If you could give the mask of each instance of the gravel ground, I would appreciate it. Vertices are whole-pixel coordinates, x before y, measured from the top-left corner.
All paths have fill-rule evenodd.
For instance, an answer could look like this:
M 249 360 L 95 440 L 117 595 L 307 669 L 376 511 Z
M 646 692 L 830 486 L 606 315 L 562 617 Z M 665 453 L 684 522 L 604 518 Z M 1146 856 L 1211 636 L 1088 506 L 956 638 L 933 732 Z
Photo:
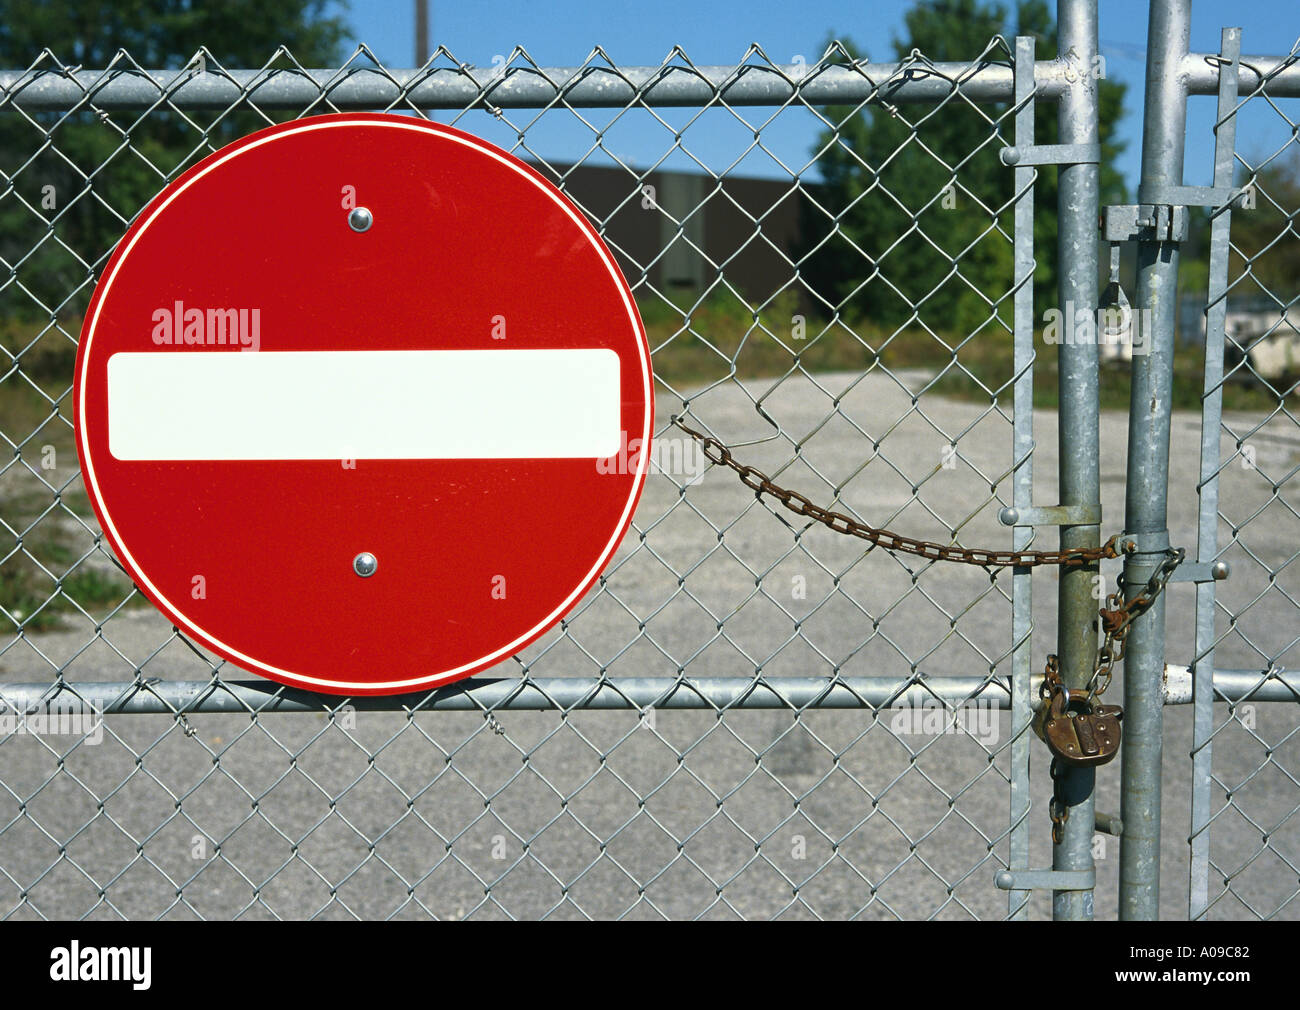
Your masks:
M 963 734 L 906 733 L 891 711 L 731 712 L 660 710 L 649 727 L 632 712 L 504 713 L 358 714 L 344 726 L 319 715 L 193 715 L 189 733 L 166 716 L 113 716 L 98 746 L 16 734 L 0 741 L 0 917 L 188 917 L 584 917 L 995 917 L 1006 913 L 1006 896 L 992 885 L 1006 851 L 1008 715 Z M 821 529 L 803 531 L 715 467 L 680 492 L 681 477 L 652 476 L 629 534 L 605 580 L 558 630 L 494 673 L 508 677 L 608 676 L 793 676 L 986 675 L 1010 642 L 1009 580 L 970 569 L 918 566 Z M 737 454 L 824 504 L 834 495 L 871 522 L 934 540 L 959 521 L 963 543 L 1010 546 L 989 486 L 1009 498 L 1010 420 L 975 404 L 911 395 L 925 377 L 908 371 L 899 378 L 831 374 L 786 380 L 763 403 L 796 438 L 815 431 L 792 466 L 788 442 L 754 444 Z M 1213 831 L 1213 860 L 1234 878 L 1214 917 L 1300 916 L 1295 866 L 1300 865 L 1300 738 L 1295 705 L 1257 705 L 1252 729 L 1216 709 L 1215 776 L 1233 792 Z M 1230 464 L 1223 477 L 1223 537 L 1247 519 L 1220 597 L 1239 619 L 1220 621 L 1219 667 L 1260 669 L 1296 639 L 1298 576 L 1286 563 L 1300 541 L 1300 520 L 1279 484 L 1300 459 L 1300 432 L 1286 416 L 1251 434 L 1256 469 Z M 96 631 L 89 621 L 0 643 L 0 683 L 48 682 L 59 667 L 69 681 L 207 679 L 211 667 L 150 608 L 126 608 Z M 1162 916 L 1186 915 L 1191 708 L 1166 709 Z M 1173 542 L 1194 548 L 1199 418 L 1175 416 L 1170 510 Z M 752 402 L 772 383 L 731 384 L 694 397 L 691 410 L 726 440 L 745 441 L 768 433 Z M 1119 531 L 1123 519 L 1125 415 L 1106 414 L 1102 426 L 1103 531 Z M 1033 743 L 1032 863 L 1050 862 L 1045 750 Z M 1192 658 L 1193 590 L 1171 588 L 1167 629 L 1171 664 Z M 1035 666 L 1055 642 L 1055 571 L 1034 576 Z M 1038 503 L 1055 501 L 1055 414 L 1036 416 Z M 1119 844 L 1108 837 L 1099 844 L 1098 917 L 1115 917 Z M 1119 762 L 1099 772 L 1099 809 L 1118 811 Z M 1034 896 L 1031 915 L 1049 915 L 1049 895 Z M 959 455 L 945 468 L 943 448 L 958 435 Z M 660 422 L 679 405 L 661 397 Z

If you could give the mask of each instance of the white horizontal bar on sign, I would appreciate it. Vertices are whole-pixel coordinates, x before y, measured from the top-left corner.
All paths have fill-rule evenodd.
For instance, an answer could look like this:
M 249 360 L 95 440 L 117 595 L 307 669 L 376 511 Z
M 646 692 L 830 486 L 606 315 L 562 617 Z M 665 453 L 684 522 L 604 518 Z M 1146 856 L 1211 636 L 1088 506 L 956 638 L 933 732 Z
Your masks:
M 242 351 L 121 352 L 111 356 L 107 365 L 109 449 L 118 460 L 482 459 L 487 458 L 606 458 L 620 452 L 621 404 L 618 355 L 609 349 L 246 352 Z

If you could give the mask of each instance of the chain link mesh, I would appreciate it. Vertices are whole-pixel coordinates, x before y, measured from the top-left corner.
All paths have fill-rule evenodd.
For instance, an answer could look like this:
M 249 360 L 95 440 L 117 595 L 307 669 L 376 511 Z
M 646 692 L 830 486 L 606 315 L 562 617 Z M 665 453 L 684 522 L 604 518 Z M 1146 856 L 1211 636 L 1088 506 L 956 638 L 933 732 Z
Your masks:
M 59 736 L 9 728 L 0 783 L 0 915 L 16 917 L 968 917 L 1006 914 L 990 877 L 1006 863 L 1009 741 L 1005 714 L 933 692 L 915 716 L 859 695 L 851 712 L 821 709 L 824 693 L 864 675 L 924 686 L 926 671 L 974 676 L 970 697 L 996 686 L 1007 655 L 1009 576 L 936 570 L 932 562 L 875 556 L 829 531 L 793 522 L 717 475 L 696 471 L 686 443 L 653 474 L 627 539 L 602 579 L 560 627 L 497 672 L 529 692 L 535 712 L 473 702 L 466 711 L 379 711 L 317 698 L 314 716 L 275 711 L 288 694 L 268 684 L 263 702 L 236 701 L 239 672 L 212 661 L 144 605 L 103 546 L 76 470 L 69 383 L 81 309 L 112 246 L 79 244 L 97 221 L 119 234 L 156 188 L 232 137 L 280 119 L 337 111 L 331 96 L 358 70 L 388 74 L 364 49 L 289 114 L 259 107 L 259 91 L 284 74 L 307 75 L 285 51 L 255 74 L 227 70 L 205 53 L 191 72 L 151 77 L 124 52 L 69 110 L 33 113 L 10 96 L 0 113 L 21 125 L 22 148 L 5 151 L 3 294 L 32 321 L 5 340 L 4 511 L 2 682 L 107 683 L 133 704 L 151 700 L 165 715 L 107 716 L 94 732 Z M 438 115 L 533 162 L 597 222 L 634 288 L 652 337 L 661 420 L 686 408 L 732 439 L 750 439 L 755 460 L 849 512 L 893 522 L 947 543 L 1008 535 L 993 518 L 1009 500 L 1009 379 L 970 363 L 973 337 L 1009 334 L 1009 206 L 985 206 L 965 172 L 1006 144 L 1004 107 L 976 105 L 943 68 L 915 54 L 856 107 L 832 112 L 804 100 L 801 89 L 849 56 L 833 48 L 773 107 L 733 108 L 719 94 L 700 108 L 653 108 L 638 95 L 619 108 L 584 108 L 566 98 L 566 81 L 619 70 L 597 49 L 578 71 L 551 72 L 517 49 L 461 110 Z M 830 302 L 803 278 L 809 254 L 789 242 L 790 214 L 798 206 L 813 245 L 840 241 L 842 209 L 820 203 L 812 171 L 829 148 L 865 164 L 838 133 L 843 116 L 877 103 L 890 84 L 921 71 L 949 85 L 932 104 L 893 114 L 908 124 L 907 157 L 931 163 L 983 225 L 966 251 L 943 253 L 939 206 L 905 207 L 912 225 L 874 259 L 865 284 L 902 291 L 890 268 L 902 249 L 938 249 L 950 267 L 944 283 L 977 290 L 984 318 L 957 334 L 916 300 L 906 326 L 876 334 L 853 323 L 854 292 Z M 927 123 L 958 110 L 984 123 L 984 139 L 953 164 L 926 147 Z M 183 104 L 176 96 L 198 69 L 238 82 L 238 99 L 219 109 Z M 555 81 L 556 96 L 537 109 L 498 108 L 492 90 L 521 75 Z M 99 86 L 125 74 L 156 82 L 156 98 L 138 111 L 97 105 Z M 409 93 L 437 73 L 477 81 L 452 54 L 440 50 L 423 73 L 398 85 L 387 111 L 417 113 Z M 178 680 L 244 714 L 183 713 L 162 686 Z M 964 263 L 994 254 L 1006 261 L 1006 288 L 990 292 L 963 278 Z M 822 149 L 795 158 L 767 136 L 810 123 L 823 133 Z M 948 376 L 981 386 L 985 404 L 936 401 L 925 394 Z M 722 703 L 694 687 L 704 677 L 745 678 L 749 697 Z M 111 141 L 104 157 L 87 162 L 69 127 L 91 122 Z M 662 155 L 637 166 L 620 152 L 631 135 L 661 137 Z M 547 157 L 553 139 L 579 134 L 586 154 L 569 164 Z M 589 699 L 632 678 L 642 691 L 594 711 Z M 1007 44 L 996 38 L 966 70 L 1009 63 Z M 778 67 L 756 48 L 726 78 Z M 773 685 L 801 680 L 825 686 L 794 702 Z M 678 51 L 649 80 L 698 70 Z M 87 82 L 46 53 L 23 79 L 54 71 Z M 131 194 L 118 179 L 143 164 L 152 186 Z M 185 138 L 184 146 L 153 144 L 154 130 Z M 59 179 L 55 206 L 42 205 L 42 186 Z M 745 707 L 766 689 L 775 700 L 766 711 Z M 910 366 L 918 341 L 933 366 Z
M 0 724 L 0 918 L 606 917 L 995 918 L 1008 911 L 989 881 L 1008 861 L 1011 730 L 1007 712 L 1011 572 L 964 569 L 877 552 L 743 491 L 674 438 L 668 417 L 687 416 L 779 481 L 848 516 L 953 546 L 1009 542 L 997 512 L 1011 503 L 1011 357 L 989 359 L 986 347 L 1011 342 L 1011 194 L 990 196 L 985 168 L 1012 139 L 1009 103 L 976 102 L 958 82 L 1011 65 L 1010 48 L 997 38 L 958 68 L 915 54 L 835 108 L 807 96 L 851 58 L 839 47 L 794 74 L 755 47 L 736 68 L 701 68 L 677 50 L 659 68 L 620 69 L 598 48 L 580 68 L 548 69 L 517 48 L 489 79 L 442 49 L 420 73 L 389 72 L 364 48 L 334 72 L 308 71 L 283 49 L 258 70 L 225 67 L 205 52 L 185 71 L 152 72 L 122 52 L 102 74 L 69 67 L 47 52 L 9 83 L 0 110 L 9 131 L 0 159 L 1 432 L 11 451 L 0 465 L 0 687 L 36 683 L 69 709 L 37 730 L 28 717 Z M 469 690 L 402 700 L 399 710 L 250 684 L 185 640 L 128 583 L 102 542 L 76 468 L 70 382 L 81 311 L 117 236 L 158 188 L 213 150 L 261 125 L 358 106 L 341 98 L 360 74 L 392 88 L 376 109 L 427 116 L 413 93 L 432 80 L 458 80 L 463 103 L 433 115 L 496 143 L 539 168 L 592 218 L 619 260 L 646 319 L 655 361 L 660 452 L 629 535 L 597 585 L 559 627 Z M 1258 449 L 1242 503 L 1225 483 L 1221 515 L 1248 576 L 1221 598 L 1220 666 L 1229 643 L 1276 665 L 1296 646 L 1293 630 L 1250 619 L 1255 600 L 1285 589 L 1293 548 L 1250 541 L 1248 525 L 1267 508 L 1297 519 L 1282 491 L 1295 466 L 1268 455 L 1295 422 L 1284 388 L 1263 418 L 1223 417 L 1228 439 Z M 1294 870 L 1295 785 L 1283 757 L 1296 732 L 1261 720 L 1248 729 L 1236 704 L 1216 731 L 1215 766 L 1223 813 L 1258 829 L 1258 850 L 1214 853 L 1226 895 L 1265 915 L 1294 909 L 1294 889 L 1266 905 L 1236 889 L 1244 874 Z M 853 149 L 845 123 L 863 108 L 895 119 L 904 139 L 878 159 Z M 830 204 L 816 170 L 838 159 L 870 181 L 850 205 Z M 849 222 L 882 206 L 903 221 L 881 248 L 859 246 Z M 646 94 L 667 78 L 707 82 L 711 97 L 679 108 L 650 103 Z M 754 107 L 728 102 L 727 91 L 757 73 L 781 77 L 785 97 Z M 980 136 L 954 157 L 930 136 L 946 116 L 976 122 Z M 829 293 L 810 278 L 818 254 L 837 256 L 861 283 Z M 75 102 L 31 109 L 16 97 L 55 78 L 78 89 Z M 920 205 L 892 192 L 891 179 L 922 166 L 940 182 Z M 888 295 L 904 321 L 884 328 L 862 322 L 861 303 Z M 589 81 L 618 83 L 630 97 L 614 105 L 570 97 Z M 528 108 L 501 99 L 518 81 L 548 83 L 551 94 Z M 937 286 L 919 292 L 908 275 L 919 253 L 941 264 Z M 224 80 L 229 101 L 185 97 L 196 78 Z M 921 79 L 932 89 L 925 104 L 894 104 L 897 87 Z M 107 99 L 123 79 L 153 89 L 143 104 Z M 650 164 L 625 154 L 630 137 L 662 141 Z M 948 241 L 953 203 L 974 227 L 957 249 Z M 269 99 L 286 80 L 310 93 L 296 108 Z M 965 298 L 958 328 L 934 295 L 954 290 Z M 784 140 L 812 125 L 821 137 L 811 153 Z M 1277 292 L 1278 328 L 1294 331 L 1288 294 Z M 1262 248 L 1242 253 L 1237 273 L 1280 253 Z M 86 706 L 136 712 L 78 723 Z

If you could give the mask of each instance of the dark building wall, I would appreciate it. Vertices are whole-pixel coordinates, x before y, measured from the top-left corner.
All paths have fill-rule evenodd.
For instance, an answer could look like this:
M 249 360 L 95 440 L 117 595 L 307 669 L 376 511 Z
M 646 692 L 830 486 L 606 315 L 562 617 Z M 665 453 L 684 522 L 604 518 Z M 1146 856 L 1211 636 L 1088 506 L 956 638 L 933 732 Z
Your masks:
M 620 167 L 533 165 L 563 189 L 600 230 L 638 297 L 702 291 L 716 285 L 721 276 L 748 301 L 759 305 L 795 284 L 795 259 L 800 240 L 802 194 L 789 181 L 735 177 L 718 180 L 704 174 L 653 171 L 643 179 Z

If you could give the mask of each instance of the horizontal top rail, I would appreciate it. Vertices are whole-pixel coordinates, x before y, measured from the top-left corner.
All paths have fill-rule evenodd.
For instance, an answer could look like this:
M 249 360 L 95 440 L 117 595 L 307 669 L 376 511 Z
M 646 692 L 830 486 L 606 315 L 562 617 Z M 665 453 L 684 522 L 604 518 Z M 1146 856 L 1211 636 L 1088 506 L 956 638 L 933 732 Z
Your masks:
M 137 69 L 0 71 L 0 107 L 10 102 L 30 111 L 70 109 L 86 102 L 104 110 L 144 110 L 163 100 L 180 109 L 223 109 L 246 99 L 264 109 L 304 109 L 318 104 L 344 112 L 402 105 L 417 109 L 540 108 L 555 104 L 594 108 L 616 108 L 635 103 L 659 107 L 692 107 L 718 102 L 736 106 L 775 106 L 797 100 L 812 105 L 861 103 L 871 99 L 892 103 L 937 101 L 955 91 L 976 102 L 1011 101 L 1015 90 L 1011 65 L 989 61 L 976 63 L 872 63 L 808 68 L 803 65 L 678 66 L 618 68 L 599 66 L 537 68 L 528 66 L 501 68 L 446 67 L 388 70 L 382 68 L 230 70 L 147 70 Z M 1300 97 L 1300 65 L 1289 57 L 1243 56 L 1238 83 L 1245 95 L 1267 78 L 1267 93 L 1280 97 Z M 1034 80 L 1041 98 L 1057 98 L 1078 79 L 1078 68 L 1062 60 L 1037 61 Z M 1184 67 L 1190 94 L 1216 94 L 1218 86 L 1218 58 L 1210 54 L 1188 54 Z
M 163 100 L 179 108 L 224 108 L 245 99 L 264 109 L 300 109 L 318 104 L 345 112 L 398 105 L 423 109 L 460 109 L 468 107 L 537 108 L 561 103 L 572 107 L 697 106 L 717 101 L 736 106 L 782 105 L 794 99 L 811 105 L 856 104 L 872 98 L 892 103 L 936 101 L 956 91 L 974 101 L 1010 101 L 1014 92 L 1012 67 L 1003 63 L 907 63 L 812 66 L 797 65 L 679 66 L 616 68 L 601 66 L 542 68 L 527 66 L 480 68 L 456 67 L 390 70 L 380 68 L 231 70 L 144 70 L 132 68 L 0 71 L 0 107 L 11 102 L 27 110 L 63 110 L 88 101 L 102 110 L 146 109 Z M 1038 61 L 1034 73 L 1041 97 L 1060 95 L 1077 71 L 1059 61 Z

